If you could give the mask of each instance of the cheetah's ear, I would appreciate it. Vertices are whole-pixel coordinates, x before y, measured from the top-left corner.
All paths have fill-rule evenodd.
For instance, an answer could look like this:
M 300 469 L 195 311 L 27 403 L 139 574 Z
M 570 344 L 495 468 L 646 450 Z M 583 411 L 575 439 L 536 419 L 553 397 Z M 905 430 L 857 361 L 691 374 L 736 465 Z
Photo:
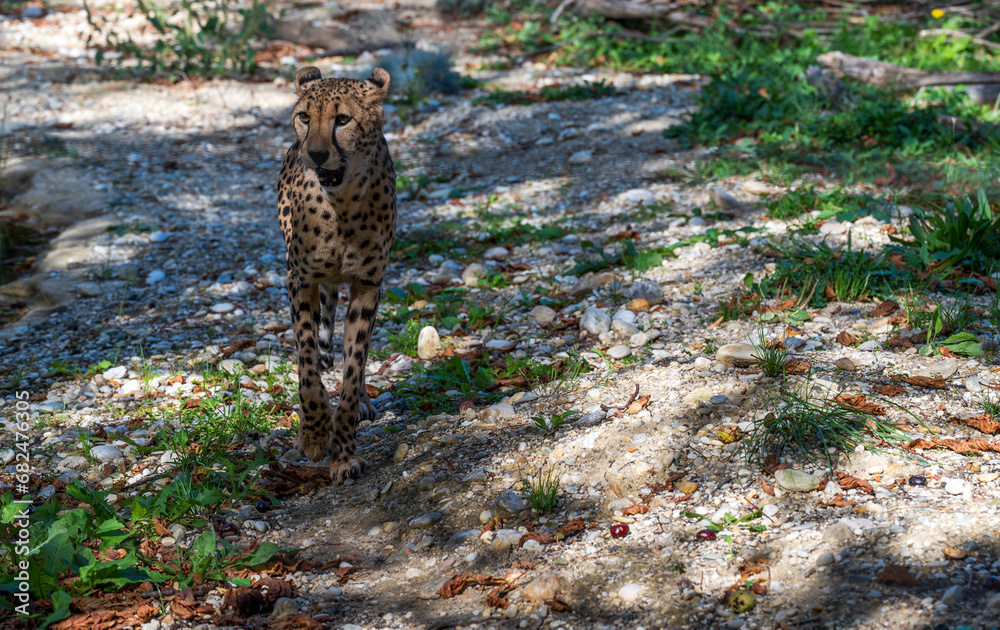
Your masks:
M 296 93 L 300 95 L 307 89 L 309 83 L 321 79 L 321 71 L 317 68 L 313 66 L 301 67 L 297 72 L 295 81 L 296 87 Z
M 381 103 L 388 93 L 390 81 L 390 76 L 388 72 L 381 68 L 375 68 L 365 83 L 372 87 L 367 97 L 371 101 Z

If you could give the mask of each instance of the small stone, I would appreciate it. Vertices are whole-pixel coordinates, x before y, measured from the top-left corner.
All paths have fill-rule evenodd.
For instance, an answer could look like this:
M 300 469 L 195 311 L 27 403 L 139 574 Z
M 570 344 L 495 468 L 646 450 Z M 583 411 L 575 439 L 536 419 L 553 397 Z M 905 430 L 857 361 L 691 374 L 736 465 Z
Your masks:
M 725 395 L 720 395 L 715 395 L 710 398 L 709 402 L 714 405 L 718 405 L 726 403 L 730 399 Z
M 497 352 L 507 352 L 514 349 L 516 346 L 516 342 L 503 339 L 493 339 L 486 342 L 485 347 L 487 350 Z
M 772 503 L 770 503 L 763 506 L 762 510 L 762 514 L 772 519 L 779 511 L 779 505 Z
M 644 298 L 634 298 L 628 303 L 627 308 L 630 310 L 640 312 L 644 312 L 649 310 L 651 306 L 650 302 Z
M 394 454 L 393 459 L 395 463 L 399 463 L 405 459 L 408 453 L 409 447 L 407 443 L 400 443 L 396 450 Z
M 281 597 L 275 601 L 272 612 L 270 616 L 271 619 L 279 619 L 291 615 L 297 614 L 299 611 L 299 605 L 293 598 Z
M 547 572 L 540 575 L 535 579 L 524 587 L 523 594 L 524 598 L 532 602 L 541 602 L 553 600 L 561 589 L 561 584 L 557 574 L 553 572 Z
M 611 328 L 613 332 L 621 338 L 630 338 L 635 335 L 640 333 L 639 329 L 633 324 L 624 320 L 616 318 L 612 320 Z
M 130 396 L 138 393 L 142 391 L 142 385 L 137 379 L 131 379 L 122 384 L 117 393 L 119 397 Z
M 222 302 L 214 305 L 210 308 L 211 312 L 221 314 L 231 312 L 236 308 L 234 304 L 226 302 Z
M 743 182 L 741 186 L 743 190 L 749 193 L 759 195 L 764 195 L 771 194 L 775 189 L 771 186 L 765 183 L 755 179 L 750 179 Z
M 219 369 L 231 374 L 241 373 L 245 366 L 244 366 L 243 362 L 237 359 L 224 359 L 218 363 Z
M 838 369 L 851 372 L 856 371 L 857 368 L 851 359 L 844 357 L 840 357 L 835 362 L 835 367 Z
M 439 334 L 434 326 L 426 326 L 421 329 L 418 337 L 417 350 L 418 357 L 423 360 L 429 360 L 440 356 L 443 352 L 443 346 Z
M 953 606 L 961 602 L 964 598 L 964 588 L 960 585 L 953 585 L 944 591 L 941 597 L 941 602 L 949 606 Z
M 966 489 L 966 485 L 963 479 L 950 479 L 945 485 L 945 490 L 948 494 L 955 495 L 960 495 L 964 493 Z
M 980 393 L 985 390 L 986 384 L 984 380 L 976 374 L 965 378 L 964 385 L 966 390 L 972 393 Z
M 580 328 L 594 335 L 598 335 L 603 332 L 609 332 L 611 325 L 611 317 L 601 309 L 593 306 L 586 309 L 580 321 Z
M 558 313 L 553 309 L 547 306 L 540 305 L 533 308 L 528 315 L 529 320 L 536 322 L 543 325 L 547 325 L 555 322 L 558 318 Z
M 686 495 L 691 495 L 697 490 L 698 486 L 697 482 L 687 481 L 681 481 L 675 484 L 675 489 Z
M 165 272 L 161 270 L 153 270 L 146 276 L 145 282 L 147 285 L 151 285 L 160 282 L 166 278 Z
M 109 463 L 123 459 L 124 456 L 121 450 L 116 446 L 108 444 L 104 444 L 102 445 L 94 446 L 90 451 L 90 455 L 101 462 Z
M 483 524 L 489 523 L 493 518 L 493 515 L 491 511 L 487 509 L 482 511 L 479 516 L 479 521 Z
M 606 413 L 603 411 L 594 411 L 579 417 L 575 424 L 581 427 L 590 427 L 595 426 L 601 422 L 606 418 Z
M 463 270 L 461 277 L 466 286 L 471 287 L 477 287 L 479 280 L 488 277 L 488 271 L 486 267 L 478 263 L 472 263 Z
M 711 369 L 714 364 L 711 360 L 704 357 L 697 357 L 694 361 L 694 368 L 698 371 L 706 371 Z
M 920 369 L 915 372 L 915 375 L 930 377 L 939 375 L 946 380 L 950 379 L 957 371 L 960 365 L 957 359 L 950 358 L 935 363 L 929 366 Z
M 516 411 L 511 403 L 501 402 L 490 406 L 480 411 L 479 418 L 484 422 L 494 422 L 498 420 L 509 420 L 515 418 Z
M 297 461 L 302 459 L 302 454 L 296 449 L 290 449 L 280 456 L 280 460 L 288 462 Z
M 501 261 L 506 259 L 510 253 L 505 247 L 493 247 L 487 250 L 484 254 L 484 258 L 487 260 L 492 260 Z
M 624 345 L 618 345 L 611 348 L 606 352 L 608 356 L 614 359 L 622 359 L 631 355 L 631 350 L 628 346 Z
M 709 191 L 710 198 L 712 202 L 722 209 L 735 210 L 742 208 L 742 202 L 741 202 L 729 193 L 717 187 L 711 187 Z
M 568 160 L 569 164 L 583 164 L 591 162 L 593 158 L 591 151 L 583 150 L 575 153 L 570 156 Z
M 81 456 L 70 456 L 63 459 L 59 464 L 60 468 L 73 469 L 83 468 L 87 462 L 86 458 Z
M 109 369 L 105 371 L 102 375 L 103 378 L 107 380 L 120 380 L 126 376 L 127 372 L 127 368 L 124 366 L 117 366 Z
M 728 367 L 744 368 L 752 366 L 757 363 L 757 359 L 755 355 L 756 351 L 752 345 L 744 343 L 732 343 L 724 345 L 717 350 L 716 357 L 717 361 Z
M 617 593 L 619 598 L 624 602 L 633 603 L 639 600 L 644 589 L 640 584 L 632 582 L 625 585 L 620 588 Z
M 40 6 L 30 5 L 21 10 L 21 18 L 26 20 L 35 19 L 39 19 L 45 16 L 44 8 L 43 10 Z
M 409 527 L 412 529 L 416 529 L 428 527 L 438 522 L 443 518 L 443 514 L 438 512 L 432 512 L 412 519 L 409 523 Z
M 867 352 L 873 352 L 878 351 L 882 349 L 882 345 L 879 341 L 875 340 L 870 340 L 860 344 L 857 348 L 858 351 Z
M 625 297 L 630 300 L 644 299 L 651 305 L 659 304 L 663 302 L 663 294 L 662 289 L 658 283 L 650 281 L 642 281 L 631 284 L 625 291 Z M 632 310 L 645 310 L 643 309 L 629 309 Z
M 495 505 L 509 513 L 515 515 L 526 509 L 527 503 L 522 497 L 512 492 L 506 492 L 496 500 Z
M 829 552 L 823 552 L 817 557 L 816 562 L 816 566 L 820 567 L 825 566 L 832 564 L 835 560 L 834 555 Z
M 976 475 L 975 477 L 979 482 L 984 483 L 989 483 L 996 480 L 1000 477 L 1000 473 L 993 472 L 989 473 L 984 473 Z
M 651 205 L 655 203 L 656 199 L 654 193 L 647 189 L 631 189 L 619 195 L 618 199 L 624 204 L 630 206 L 634 206 Z
M 837 522 L 827 526 L 822 535 L 822 540 L 827 543 L 833 545 L 839 545 L 851 539 L 854 535 L 851 527 L 842 522 Z
M 776 471 L 774 475 L 777 483 L 783 488 L 790 491 L 807 492 L 815 489 L 820 484 L 821 480 L 814 476 L 804 472 L 792 469 L 784 469 Z

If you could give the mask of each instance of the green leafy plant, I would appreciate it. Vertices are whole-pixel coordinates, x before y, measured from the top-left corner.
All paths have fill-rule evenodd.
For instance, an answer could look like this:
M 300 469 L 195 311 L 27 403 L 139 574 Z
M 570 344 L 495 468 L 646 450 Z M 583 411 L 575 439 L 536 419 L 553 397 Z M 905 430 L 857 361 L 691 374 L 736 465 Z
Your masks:
M 528 105 L 541 102 L 566 101 L 578 101 L 613 96 L 616 92 L 613 86 L 606 84 L 603 80 L 599 82 L 586 82 L 582 84 L 569 86 L 546 86 L 536 92 L 496 90 L 473 100 L 472 105 L 490 104 L 495 105 Z
M 569 423 L 569 419 L 579 414 L 579 412 L 572 410 L 554 414 L 550 417 L 540 416 L 532 416 L 531 419 L 539 429 L 547 432 L 551 432 Z
M 252 74 L 256 71 L 256 44 L 266 37 L 269 27 L 266 3 L 259 0 L 250 0 L 248 5 L 237 0 L 181 0 L 167 4 L 154 0 L 136 0 L 135 15 L 141 16 L 155 35 L 155 41 L 149 46 L 135 41 L 130 30 L 91 10 L 88 4 L 84 3 L 91 32 L 88 37 L 88 45 L 99 48 L 95 61 L 100 64 L 110 60 L 105 53 L 105 45 L 117 52 L 122 60 L 135 59 L 143 70 L 175 76 L 219 76 L 231 73 Z
M 955 266 L 974 271 L 982 270 L 986 265 L 1000 256 L 1000 215 L 995 215 L 983 190 L 975 203 L 968 198 L 948 202 L 927 212 L 911 216 L 908 225 L 911 238 L 892 236 L 892 241 L 907 254 L 924 269 L 946 269 Z

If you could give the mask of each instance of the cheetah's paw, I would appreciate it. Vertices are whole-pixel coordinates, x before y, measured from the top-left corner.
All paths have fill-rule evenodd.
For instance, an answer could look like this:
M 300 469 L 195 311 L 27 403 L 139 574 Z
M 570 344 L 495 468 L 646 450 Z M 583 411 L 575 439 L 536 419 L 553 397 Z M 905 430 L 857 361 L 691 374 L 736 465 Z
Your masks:
M 297 445 L 300 451 L 308 458 L 313 461 L 317 461 L 323 458 L 326 454 L 328 445 L 328 439 L 322 439 L 314 432 L 305 432 L 300 430 Z
M 367 464 L 365 460 L 357 456 L 349 456 L 344 455 L 331 461 L 330 466 L 330 471 L 331 481 L 335 484 L 342 484 L 347 478 L 355 479 L 361 476 Z

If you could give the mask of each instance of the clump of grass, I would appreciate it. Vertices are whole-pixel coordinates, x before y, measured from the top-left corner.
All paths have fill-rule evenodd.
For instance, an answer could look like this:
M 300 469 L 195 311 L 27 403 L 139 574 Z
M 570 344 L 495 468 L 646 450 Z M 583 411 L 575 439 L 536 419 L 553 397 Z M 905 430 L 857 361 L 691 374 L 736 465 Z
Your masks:
M 409 104 L 414 104 L 431 93 L 456 94 L 462 90 L 462 77 L 453 68 L 453 58 L 446 53 L 437 51 L 403 49 L 403 51 L 380 59 L 378 65 L 390 73 L 390 92 L 395 95 L 403 95 Z M 370 68 L 364 75 L 370 74 Z
M 390 348 L 394 351 L 409 356 L 416 356 L 419 334 L 422 327 L 422 323 L 415 319 L 409 319 L 405 323 L 400 333 L 395 335 L 391 334 L 388 337 L 388 343 Z
M 983 412 L 991 417 L 991 419 L 996 420 L 1000 417 L 1000 396 L 994 395 L 988 393 L 981 399 L 981 405 Z
M 544 514 L 552 511 L 558 502 L 559 478 L 551 466 L 546 472 L 544 464 L 533 476 L 526 476 L 519 470 L 522 484 L 527 491 L 529 502 L 537 513 Z
M 968 198 L 949 201 L 943 206 L 933 206 L 929 211 L 915 214 L 909 218 L 909 238 L 891 236 L 892 240 L 908 260 L 921 268 L 944 270 L 955 266 L 972 271 L 979 271 L 991 264 L 1000 256 L 1000 215 L 994 212 L 984 190 L 980 188 L 980 195 L 975 202 Z
M 794 392 L 781 389 L 767 392 L 761 404 L 767 412 L 763 419 L 757 421 L 740 446 L 748 465 L 762 465 L 779 462 L 786 455 L 813 463 L 821 459 L 833 470 L 837 453 L 852 451 L 860 444 L 873 451 L 881 450 L 878 445 L 903 443 L 909 439 L 884 417 L 872 414 L 833 400 L 806 398 Z
M 572 410 L 554 414 L 550 417 L 538 416 L 533 416 L 531 419 L 540 430 L 547 432 L 551 432 L 562 426 L 568 424 L 570 418 L 580 413 L 576 411 Z
M 785 366 L 788 361 L 790 355 L 779 342 L 765 342 L 762 332 L 755 339 L 751 339 L 751 344 L 754 350 L 754 355 L 757 359 L 757 364 L 765 375 L 772 378 L 783 376 L 785 372 Z
M 544 102 L 565 101 L 577 101 L 614 96 L 615 90 L 613 86 L 609 85 L 602 80 L 598 82 L 586 82 L 582 84 L 569 86 L 545 86 L 537 92 L 495 90 L 484 96 L 474 99 L 472 105 L 527 105 Z

